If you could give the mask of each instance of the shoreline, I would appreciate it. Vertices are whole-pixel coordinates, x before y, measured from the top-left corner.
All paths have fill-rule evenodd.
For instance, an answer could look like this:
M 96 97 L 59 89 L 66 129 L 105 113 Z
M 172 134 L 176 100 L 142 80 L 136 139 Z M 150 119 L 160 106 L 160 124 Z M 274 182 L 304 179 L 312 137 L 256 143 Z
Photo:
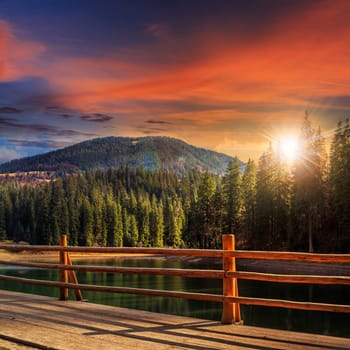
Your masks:
M 52 262 L 56 261 L 58 264 L 59 256 L 59 252 L 24 252 L 26 251 L 18 252 L 8 252 L 0 251 L 0 260 L 19 260 L 31 262 L 37 261 L 48 262 Z M 91 260 L 114 259 L 140 258 L 154 257 L 154 255 L 137 253 L 138 254 L 118 253 L 104 253 L 100 254 L 92 253 L 70 253 L 69 255 L 73 261 L 84 260 L 91 259 Z
M 300 261 L 288 261 L 274 260 L 276 261 L 257 259 L 237 259 L 236 264 L 238 271 L 246 272 L 247 271 L 253 272 L 294 275 L 295 274 L 302 275 L 345 276 L 350 276 L 350 263 L 324 263 Z M 142 259 L 155 259 L 178 260 L 185 261 L 190 264 L 197 263 L 210 266 L 210 269 L 222 269 L 222 263 L 220 258 L 211 258 L 189 257 L 172 256 L 149 254 L 107 253 L 97 255 L 94 253 L 69 253 L 73 262 L 78 262 L 84 260 L 119 260 Z M 15 253 L 2 250 L 0 253 L 0 260 L 15 260 L 33 262 L 44 262 L 59 263 L 59 252 L 41 252 L 29 253 L 24 251 Z

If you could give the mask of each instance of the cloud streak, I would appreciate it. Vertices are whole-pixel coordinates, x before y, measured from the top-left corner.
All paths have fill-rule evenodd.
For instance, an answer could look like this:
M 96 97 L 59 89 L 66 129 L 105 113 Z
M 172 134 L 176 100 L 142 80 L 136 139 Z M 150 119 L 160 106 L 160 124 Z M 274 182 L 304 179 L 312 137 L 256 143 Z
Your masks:
M 54 139 L 59 137 L 84 138 L 116 132 L 128 136 L 143 134 L 163 134 L 181 138 L 196 145 L 214 148 L 231 149 L 241 144 L 259 148 L 249 135 L 247 128 L 262 143 L 260 136 L 268 128 L 289 124 L 295 126 L 297 118 L 302 119 L 305 109 L 312 109 L 325 125 L 346 115 L 350 109 L 349 91 L 350 81 L 350 3 L 339 0 L 322 0 L 315 2 L 308 1 L 288 2 L 260 1 L 199 3 L 195 1 L 187 5 L 187 11 L 180 5 L 158 6 L 159 16 L 155 16 L 152 6 L 141 5 L 140 16 L 130 15 L 127 4 L 124 22 L 110 21 L 108 16 L 102 18 L 104 27 L 66 21 L 74 34 L 89 27 L 89 37 L 67 37 L 68 31 L 52 25 L 49 29 L 50 33 L 57 33 L 54 40 L 50 40 L 36 28 L 35 35 L 8 20 L 0 21 L 0 90 L 3 99 L 0 109 L 0 134 L 10 133 L 13 140 L 17 132 L 45 135 Z M 20 113 L 28 119 L 21 122 L 8 117 Z M 82 16 L 97 21 L 95 13 L 87 14 L 83 11 Z M 117 33 L 130 33 L 123 39 L 115 38 Z M 56 118 L 62 125 L 56 127 L 50 118 Z M 56 40 L 61 34 L 66 40 Z M 194 19 L 190 11 L 197 11 Z M 93 7 L 102 10 L 96 3 Z M 37 113 L 36 118 L 28 115 Z
M 71 142 L 67 142 L 47 141 L 31 141 L 25 140 L 9 139 L 8 142 L 12 145 L 18 147 L 31 147 L 42 148 L 53 149 L 62 148 L 68 146 L 72 144 Z
M 72 137 L 91 137 L 98 136 L 94 133 L 90 133 L 66 129 L 62 129 L 58 127 L 52 125 L 42 124 L 37 124 L 33 123 L 31 124 L 27 124 L 13 120 L 8 118 L 4 118 L 0 117 L 0 135 L 7 136 L 11 132 L 20 131 L 21 133 L 25 132 L 31 134 L 36 134 L 49 136 Z
M 23 110 L 13 107 L 3 106 L 5 107 L 0 107 L 0 114 L 19 114 L 23 112 Z
M 145 123 L 152 124 L 158 124 L 162 125 L 167 124 L 172 124 L 171 122 L 162 120 L 157 120 L 149 119 L 151 120 L 146 120 Z
M 91 115 L 84 115 L 80 116 L 80 118 L 82 121 L 89 122 L 100 123 L 104 123 L 109 121 L 113 119 L 113 118 L 114 117 L 99 113 L 95 113 Z

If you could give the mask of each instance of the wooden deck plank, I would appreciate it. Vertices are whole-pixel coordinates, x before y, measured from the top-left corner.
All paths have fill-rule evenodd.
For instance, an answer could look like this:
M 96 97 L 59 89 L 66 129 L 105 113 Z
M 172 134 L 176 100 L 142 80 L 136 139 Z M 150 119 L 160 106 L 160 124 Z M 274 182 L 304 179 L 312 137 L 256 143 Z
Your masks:
M 350 349 L 350 339 L 253 327 L 238 325 L 223 325 L 218 322 L 185 317 L 168 315 L 75 301 L 62 301 L 52 298 L 28 294 L 5 291 L 0 291 L 0 346 L 10 349 L 30 349 L 29 345 L 38 349 L 81 349 L 166 350 L 171 349 L 194 350 L 202 350 L 261 349 L 265 350 L 288 349 L 300 349 L 320 350 L 333 349 L 337 350 Z M 8 344 L 15 344 L 11 348 Z

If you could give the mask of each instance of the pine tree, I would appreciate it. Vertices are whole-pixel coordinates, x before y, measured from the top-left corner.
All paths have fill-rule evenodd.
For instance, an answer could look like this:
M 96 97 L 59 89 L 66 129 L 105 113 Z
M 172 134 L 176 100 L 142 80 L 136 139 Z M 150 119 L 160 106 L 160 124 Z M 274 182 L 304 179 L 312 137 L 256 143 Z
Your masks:
M 234 233 L 239 235 L 240 230 L 240 226 L 242 205 L 242 199 L 241 186 L 242 182 L 241 163 L 236 157 L 235 160 L 229 163 L 226 173 L 223 179 L 223 192 L 225 207 L 225 212 L 224 229 L 226 233 Z
M 50 210 L 49 212 L 50 195 L 49 186 L 47 185 L 40 189 L 40 191 L 37 197 L 36 204 L 36 208 L 35 213 L 36 211 L 37 233 L 37 244 L 47 245 L 52 242 L 51 236 L 50 225 Z
M 213 198 L 213 211 L 214 209 L 213 216 L 213 227 L 210 238 L 209 247 L 212 249 L 222 249 L 222 242 L 221 238 L 223 233 L 225 233 L 224 229 L 225 209 L 225 202 L 224 204 L 222 185 L 221 187 L 219 183 L 216 187 L 216 191 Z
M 102 246 L 106 246 L 107 240 L 107 230 L 105 221 L 104 204 L 104 200 L 103 195 L 99 187 L 96 186 L 92 192 L 93 214 L 94 218 L 93 223 L 93 231 L 94 241 L 98 243 L 98 244 Z
M 198 199 L 196 207 L 196 226 L 194 229 L 198 238 L 199 242 L 199 247 L 204 248 L 209 248 L 212 234 L 214 227 L 213 225 L 215 212 L 214 207 L 214 201 L 216 190 L 216 183 L 214 177 L 207 170 L 202 176 L 199 184 L 198 195 Z
M 278 152 L 275 159 L 274 174 L 274 185 L 273 189 L 274 193 L 274 199 L 273 228 L 270 246 L 273 249 L 281 250 L 286 250 L 290 244 L 291 234 L 291 223 L 290 219 L 291 211 L 292 183 L 292 179 L 290 169 L 283 157 Z
M 78 238 L 78 244 L 81 246 L 92 246 L 93 244 L 93 215 L 91 205 L 87 197 L 83 198 L 82 203 L 80 209 L 80 230 Z
M 129 198 L 129 203 L 128 210 L 130 214 L 132 214 L 136 215 L 137 213 L 138 208 L 138 204 L 136 196 L 133 190 L 131 189 Z
M 175 198 L 173 202 L 173 229 L 171 237 L 171 246 L 176 247 L 180 247 L 183 245 L 182 232 L 184 224 L 185 218 L 184 213 L 181 202 L 178 198 Z
M 123 237 L 123 246 L 132 246 L 132 242 L 131 225 L 131 217 L 128 212 L 126 206 L 126 203 L 124 203 L 125 206 L 122 206 L 122 214 L 123 232 L 124 232 Z
M 139 234 L 137 222 L 136 217 L 134 214 L 130 215 L 130 228 L 131 242 L 131 246 L 133 247 L 137 247 L 139 244 Z
M 61 179 L 58 179 L 50 183 L 51 191 L 49 210 L 51 220 L 50 221 L 50 244 L 54 244 L 54 245 L 59 243 L 59 237 L 63 234 L 67 234 L 69 225 L 68 218 L 68 209 L 66 205 L 65 196 L 63 188 L 63 184 Z
M 24 231 L 24 237 L 21 239 L 32 244 L 36 242 L 36 232 L 35 209 L 35 195 L 32 188 L 26 186 L 23 188 L 22 211 L 22 216 Z
M 251 246 L 255 249 L 286 250 L 289 244 L 291 233 L 290 217 L 291 213 L 292 181 L 290 169 L 280 152 L 279 147 L 275 151 L 270 143 L 268 150 L 260 157 L 256 178 L 256 189 L 250 183 L 250 188 L 244 190 L 245 195 L 251 195 L 252 191 L 256 191 L 255 204 L 255 215 L 249 219 L 250 222 L 255 221 L 255 226 L 254 230 L 249 232 L 254 232 L 254 238 L 248 240 L 253 244 Z M 251 206 L 250 212 L 254 213 L 254 205 L 252 201 L 249 205 L 249 199 L 244 199 L 245 205 Z
M 138 209 L 138 215 L 139 233 L 140 241 L 143 247 L 149 247 L 151 243 L 150 238 L 151 240 L 150 223 L 150 205 L 149 198 L 141 197 L 139 198 Z
M 273 224 L 274 192 L 273 188 L 274 184 L 274 156 L 271 143 L 268 149 L 260 158 L 257 174 L 256 187 L 256 225 L 254 231 L 254 236 L 251 243 L 254 249 L 262 250 L 269 247 L 273 230 Z
M 350 131 L 349 120 L 347 120 L 345 124 L 339 123 L 334 136 L 331 147 L 330 164 L 330 190 L 332 214 L 333 214 L 336 224 L 336 231 L 338 235 L 337 241 L 338 251 L 343 252 L 348 252 L 350 244 Z
M 110 194 L 109 194 L 106 199 L 106 212 L 105 217 L 107 232 L 107 245 L 110 246 L 115 246 L 116 238 L 115 239 L 116 223 L 116 205 Z
M 115 246 L 120 247 L 124 246 L 123 245 L 123 227 L 122 208 L 120 202 L 120 200 L 119 199 L 116 203 L 116 221 L 115 230 L 116 228 L 115 237 Z
M 256 184 L 257 170 L 254 161 L 249 159 L 247 164 L 245 170 L 242 180 L 242 216 L 241 235 L 241 239 L 243 247 L 247 248 L 251 248 L 251 243 L 254 235 L 254 231 L 256 224 Z
M 3 194 L 1 190 L 0 192 L 0 240 L 5 240 L 7 237 L 6 225 L 5 216 L 5 205 L 3 199 Z
M 4 229 L 6 234 L 5 238 L 11 240 L 13 236 L 12 232 L 13 222 L 13 205 L 9 194 L 10 190 L 7 186 L 2 193 L 1 202 L 3 206 L 4 224 Z
M 79 217 L 79 203 L 80 201 L 78 197 L 78 179 L 74 176 L 69 176 L 65 178 L 64 184 L 67 208 L 69 214 L 68 219 L 68 244 L 74 246 L 78 245 L 78 239 L 80 226 Z
M 177 199 L 171 200 L 170 199 L 166 202 L 166 206 L 164 211 L 165 223 L 165 236 L 166 244 L 173 247 L 179 247 L 183 245 L 182 234 L 183 225 L 184 221 L 184 215 L 181 203 Z
M 163 206 L 161 201 L 158 203 L 156 198 L 153 194 L 151 204 L 150 221 L 151 241 L 151 245 L 155 247 L 163 247 L 164 223 L 163 210 Z
M 324 223 L 324 217 L 327 206 L 327 182 L 326 155 L 324 145 L 324 140 L 319 129 L 315 130 L 312 126 L 307 113 L 306 113 L 304 121 L 302 125 L 300 139 L 302 149 L 301 153 L 303 157 L 301 162 L 300 160 L 295 168 L 294 177 L 294 212 L 298 215 L 295 219 L 299 224 L 296 230 L 301 233 L 297 240 L 297 244 L 300 244 L 301 249 L 306 249 L 310 252 L 314 251 L 315 240 L 322 235 Z

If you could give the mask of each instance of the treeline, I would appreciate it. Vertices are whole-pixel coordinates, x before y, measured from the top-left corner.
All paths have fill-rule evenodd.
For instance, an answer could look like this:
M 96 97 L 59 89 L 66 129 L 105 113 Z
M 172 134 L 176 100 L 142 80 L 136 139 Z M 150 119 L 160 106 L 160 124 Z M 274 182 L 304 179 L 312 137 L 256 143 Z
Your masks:
M 190 171 L 187 175 L 180 177 L 173 171 L 149 171 L 124 167 L 118 169 L 100 170 L 71 175 L 35 186 L 3 181 L 0 186 L 0 239 L 28 242 L 32 244 L 57 244 L 62 233 L 67 233 L 70 245 L 131 246 L 221 248 L 221 234 L 236 233 L 238 248 L 331 252 L 350 252 L 350 133 L 349 122 L 339 124 L 334 134 L 329 156 L 326 152 L 325 141 L 320 130 L 314 128 L 306 115 L 300 133 L 301 158 L 292 165 L 286 162 L 278 149 L 269 148 L 260 158 L 258 164 L 250 160 L 243 169 L 238 159 L 231 162 L 222 177 L 207 172 Z

